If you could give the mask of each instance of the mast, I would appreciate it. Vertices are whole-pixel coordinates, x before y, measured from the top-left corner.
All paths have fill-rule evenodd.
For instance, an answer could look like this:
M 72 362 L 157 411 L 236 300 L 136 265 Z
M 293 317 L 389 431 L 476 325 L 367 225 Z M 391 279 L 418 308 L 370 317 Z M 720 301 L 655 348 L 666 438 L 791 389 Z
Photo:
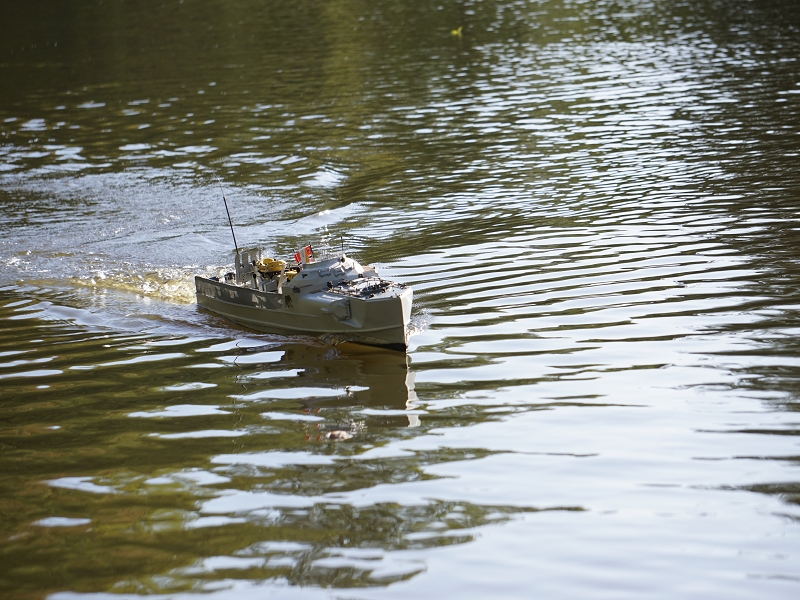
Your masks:
M 232 223 L 232 219 L 230 214 L 229 209 L 222 185 L 222 183 L 219 178 L 216 174 L 212 172 L 220 187 L 221 193 L 228 218 L 232 236 L 234 242 L 235 252 L 237 256 L 237 263 L 238 265 L 239 252 L 239 248 L 235 236 L 234 228 Z
M 224 193 L 222 195 L 226 211 L 229 221 L 229 223 L 234 243 L 236 253 L 238 258 L 239 252 L 239 248 L 235 236 L 234 229 L 231 218 L 226 199 Z

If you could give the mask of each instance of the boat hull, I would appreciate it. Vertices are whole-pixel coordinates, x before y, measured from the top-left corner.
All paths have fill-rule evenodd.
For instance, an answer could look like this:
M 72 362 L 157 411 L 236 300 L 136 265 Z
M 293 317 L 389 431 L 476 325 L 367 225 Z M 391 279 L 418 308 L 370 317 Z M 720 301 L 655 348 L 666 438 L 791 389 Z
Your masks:
M 290 335 L 312 335 L 322 337 L 332 342 L 350 341 L 405 351 L 407 343 L 407 327 L 410 317 L 412 298 L 412 291 L 405 287 L 371 298 L 354 297 L 332 291 L 322 291 L 314 293 L 296 293 L 287 287 L 281 293 L 262 291 L 195 276 L 198 304 L 236 323 L 257 331 Z

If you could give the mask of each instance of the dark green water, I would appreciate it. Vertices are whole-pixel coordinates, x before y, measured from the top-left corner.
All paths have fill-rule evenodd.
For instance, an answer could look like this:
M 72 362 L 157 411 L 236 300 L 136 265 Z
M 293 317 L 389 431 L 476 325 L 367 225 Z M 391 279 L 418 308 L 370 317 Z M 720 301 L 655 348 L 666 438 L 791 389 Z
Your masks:
M 12 598 L 158 597 L 402 599 L 411 598 L 795 598 L 800 592 L 800 342 L 800 160 L 800 5 L 790 0 L 447 2 L 100 0 L 0 3 L 0 576 L 0 595 Z M 240 243 L 283 255 L 303 244 L 340 244 L 416 291 L 409 355 L 249 332 L 195 307 L 192 277 L 232 264 L 231 242 L 216 174 L 231 205 Z

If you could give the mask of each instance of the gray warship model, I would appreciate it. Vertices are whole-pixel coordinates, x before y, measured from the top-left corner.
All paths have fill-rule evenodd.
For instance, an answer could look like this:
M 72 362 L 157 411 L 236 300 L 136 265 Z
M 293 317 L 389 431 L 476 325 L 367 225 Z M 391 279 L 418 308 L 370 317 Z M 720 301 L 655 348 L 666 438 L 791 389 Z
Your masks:
M 373 266 L 364 266 L 344 253 L 323 255 L 317 261 L 310 245 L 294 255 L 296 264 L 289 266 L 289 262 L 262 256 L 260 250 L 236 251 L 235 270 L 220 277 L 195 277 L 198 304 L 234 322 L 257 331 L 290 335 L 314 335 L 334 343 L 348 341 L 406 351 L 413 293 L 411 288 L 381 278 Z

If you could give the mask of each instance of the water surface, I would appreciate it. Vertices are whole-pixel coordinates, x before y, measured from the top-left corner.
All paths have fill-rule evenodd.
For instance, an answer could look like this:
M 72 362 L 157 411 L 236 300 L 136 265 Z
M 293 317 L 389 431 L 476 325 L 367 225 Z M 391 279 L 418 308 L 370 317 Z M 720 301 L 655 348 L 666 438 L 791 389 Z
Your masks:
M 800 289 L 797 199 L 800 188 L 800 10 L 790 0 L 542 2 L 176 1 L 99 1 L 78 5 L 31 2 L 0 7 L 0 191 L 0 590 L 19 598 L 139 597 L 300 598 L 517 597 L 570 598 L 795 598 L 800 584 L 798 444 Z M 416 291 L 409 355 L 250 332 L 196 307 L 192 278 L 232 264 L 232 244 L 221 199 L 229 200 L 241 243 L 281 256 L 306 243 L 340 245 Z

